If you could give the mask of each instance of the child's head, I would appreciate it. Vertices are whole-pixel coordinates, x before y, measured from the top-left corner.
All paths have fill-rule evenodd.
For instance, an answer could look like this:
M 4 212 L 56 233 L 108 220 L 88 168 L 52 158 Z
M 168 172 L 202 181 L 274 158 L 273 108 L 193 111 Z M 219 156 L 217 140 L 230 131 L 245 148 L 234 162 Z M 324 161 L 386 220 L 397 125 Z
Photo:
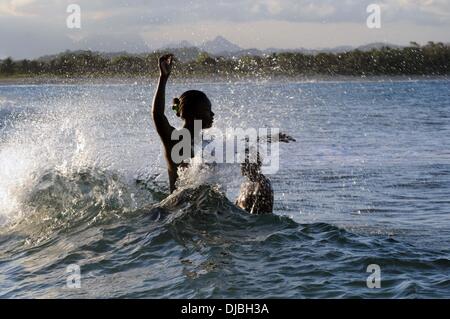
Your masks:
M 177 115 L 183 119 L 187 122 L 192 122 L 195 120 L 202 120 L 202 128 L 206 129 L 211 127 L 213 123 L 214 118 L 214 114 L 211 109 L 211 103 L 206 94 L 200 91 L 195 90 L 191 90 L 183 93 L 180 97 L 173 100 L 173 108 L 177 111 Z

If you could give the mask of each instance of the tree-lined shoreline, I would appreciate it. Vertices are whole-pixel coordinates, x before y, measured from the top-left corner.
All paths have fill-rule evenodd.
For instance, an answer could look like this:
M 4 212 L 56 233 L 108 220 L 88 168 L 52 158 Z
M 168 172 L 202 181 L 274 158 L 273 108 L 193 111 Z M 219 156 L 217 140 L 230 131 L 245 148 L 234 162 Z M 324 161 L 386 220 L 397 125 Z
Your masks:
M 201 51 L 194 60 L 179 61 L 173 72 L 175 76 L 183 78 L 213 77 L 228 78 L 253 77 L 291 77 L 320 75 L 325 76 L 399 76 L 404 75 L 419 76 L 424 75 L 433 76 L 450 75 L 450 48 L 448 44 L 430 42 L 423 46 L 413 43 L 406 47 L 396 48 L 385 47 L 368 51 L 354 50 L 342 53 L 329 53 L 305 54 L 298 52 L 283 52 L 260 56 L 252 55 L 246 55 L 238 57 L 230 57 L 213 56 Z M 51 58 L 31 60 L 16 60 L 9 58 L 0 61 L 0 79 L 46 77 L 68 78 L 139 77 L 156 76 L 158 73 L 156 61 L 163 52 L 156 52 L 144 55 L 123 54 L 114 56 L 109 56 L 99 53 L 88 51 L 79 51 L 75 52 L 65 52 Z

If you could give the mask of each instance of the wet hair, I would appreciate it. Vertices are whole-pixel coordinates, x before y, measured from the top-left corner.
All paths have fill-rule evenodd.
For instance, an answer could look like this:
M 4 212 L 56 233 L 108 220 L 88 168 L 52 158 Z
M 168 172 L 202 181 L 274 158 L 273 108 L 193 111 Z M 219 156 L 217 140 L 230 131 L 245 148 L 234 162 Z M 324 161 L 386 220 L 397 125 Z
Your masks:
M 199 108 L 199 105 L 210 103 L 210 102 L 206 94 L 201 91 L 195 90 L 190 90 L 185 92 L 178 98 L 173 98 L 173 110 L 176 111 L 176 115 L 184 119 L 192 118 L 196 118 L 200 116 L 197 115 L 204 110 Z

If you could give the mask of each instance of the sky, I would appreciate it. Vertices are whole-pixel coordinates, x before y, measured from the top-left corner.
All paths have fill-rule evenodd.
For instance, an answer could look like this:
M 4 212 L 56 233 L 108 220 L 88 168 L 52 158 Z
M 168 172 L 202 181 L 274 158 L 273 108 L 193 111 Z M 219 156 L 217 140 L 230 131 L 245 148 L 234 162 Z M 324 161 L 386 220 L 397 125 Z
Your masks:
M 376 42 L 385 42 L 402 45 L 414 41 L 421 43 L 432 41 L 450 43 L 450 0 L 200 0 L 196 1 L 182 0 L 32 0 L 0 0 L 0 59 L 10 55 L 14 58 L 33 58 L 66 50 L 87 49 L 112 52 L 116 51 L 142 52 L 186 40 L 196 45 L 220 35 L 243 48 L 281 48 L 285 49 L 296 48 L 318 49 L 347 45 L 356 46 Z M 366 11 L 368 4 L 378 4 L 381 9 L 381 29 L 369 29 L 366 22 L 370 14 Z M 68 15 L 67 6 L 76 3 L 81 9 L 81 28 L 68 28 L 66 22 Z

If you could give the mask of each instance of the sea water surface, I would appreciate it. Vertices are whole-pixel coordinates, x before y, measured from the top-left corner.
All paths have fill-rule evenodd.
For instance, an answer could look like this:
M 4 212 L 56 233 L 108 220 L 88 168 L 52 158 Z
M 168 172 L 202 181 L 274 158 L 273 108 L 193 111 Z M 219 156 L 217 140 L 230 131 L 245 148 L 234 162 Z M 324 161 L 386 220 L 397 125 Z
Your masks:
M 150 118 L 150 106 L 155 87 L 154 82 L 117 84 L 101 83 L 18 85 L 0 85 L 0 298 L 303 298 L 450 298 L 450 80 L 444 79 L 416 80 L 277 81 L 205 82 L 169 83 L 167 95 L 168 117 L 174 126 L 182 125 L 169 108 L 171 99 L 188 89 L 204 90 L 212 101 L 218 128 L 277 128 L 295 138 L 296 142 L 280 145 L 279 171 L 270 175 L 275 193 L 275 208 L 273 216 L 252 216 L 233 206 L 241 180 L 238 165 L 227 165 L 222 172 L 197 172 L 177 194 L 168 198 L 167 175 L 160 144 Z M 368 265 L 378 265 L 381 272 L 380 288 L 370 289 L 367 284 Z M 81 280 L 75 281 L 78 268 Z

